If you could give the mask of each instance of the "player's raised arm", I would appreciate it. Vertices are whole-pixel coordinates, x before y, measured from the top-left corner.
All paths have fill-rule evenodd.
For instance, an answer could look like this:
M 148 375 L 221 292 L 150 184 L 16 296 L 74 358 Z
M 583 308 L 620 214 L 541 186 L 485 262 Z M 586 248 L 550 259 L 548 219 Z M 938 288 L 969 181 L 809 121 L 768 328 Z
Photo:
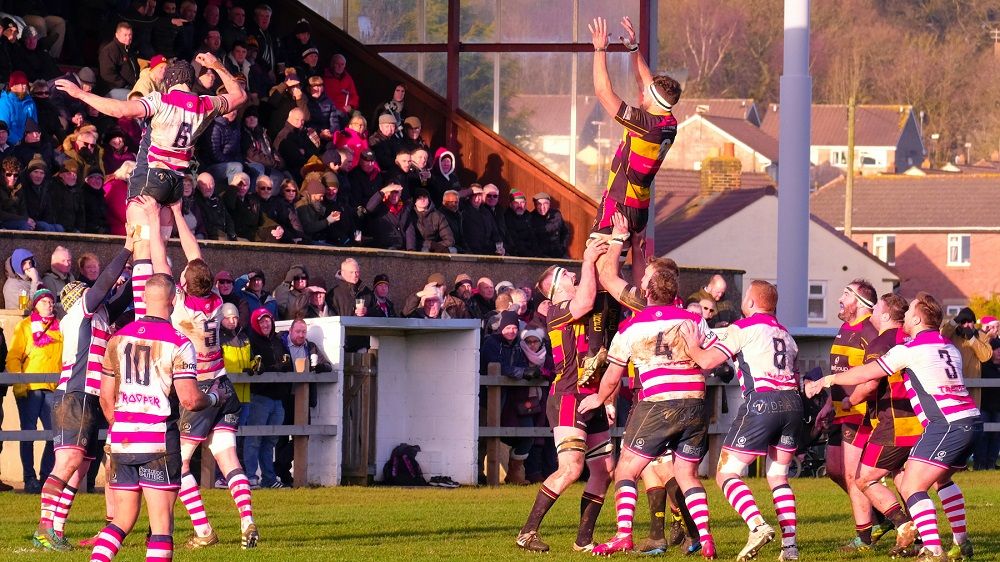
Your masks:
M 638 87 L 643 90 L 653 81 L 653 77 L 646 62 L 640 52 L 634 29 L 630 17 L 626 16 L 622 20 L 622 25 L 625 31 L 625 35 L 619 37 L 625 46 L 629 50 L 630 56 Z
M 597 289 L 596 268 L 595 263 L 600 256 L 607 252 L 609 247 L 605 241 L 593 240 L 586 249 L 583 256 L 581 275 L 575 294 L 569 305 L 569 310 L 575 320 L 589 312 L 593 307 Z
M 170 206 L 174 219 L 183 251 L 188 262 L 198 259 L 202 257 L 199 245 L 195 236 L 187 224 L 182 215 L 181 202 L 179 201 Z
M 113 289 L 129 259 L 132 257 L 136 234 L 134 230 L 127 234 L 124 247 L 108 264 L 95 281 L 93 286 L 84 295 L 86 311 L 95 311 Z
M 147 108 L 143 103 L 137 100 L 125 101 L 104 97 L 85 91 L 70 80 L 62 79 L 57 79 L 54 83 L 57 89 L 76 99 L 80 100 L 103 114 L 118 118 L 143 118 L 147 116 Z
M 623 101 L 613 89 L 607 67 L 606 52 L 609 41 L 606 19 L 597 17 L 587 26 L 592 35 L 592 41 L 595 51 L 593 66 L 593 77 L 595 93 L 605 110 L 612 116 L 616 116 Z

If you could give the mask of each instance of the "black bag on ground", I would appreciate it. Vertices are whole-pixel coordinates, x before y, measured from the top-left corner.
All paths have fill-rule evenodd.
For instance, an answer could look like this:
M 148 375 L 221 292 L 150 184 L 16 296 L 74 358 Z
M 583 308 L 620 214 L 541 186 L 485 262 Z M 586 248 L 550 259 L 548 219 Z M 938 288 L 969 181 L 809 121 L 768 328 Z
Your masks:
M 383 467 L 383 481 L 384 485 L 407 486 L 427 486 L 428 484 L 422 473 L 422 469 L 416 459 L 416 455 L 420 450 L 420 446 L 403 443 L 394 448 L 389 459 Z

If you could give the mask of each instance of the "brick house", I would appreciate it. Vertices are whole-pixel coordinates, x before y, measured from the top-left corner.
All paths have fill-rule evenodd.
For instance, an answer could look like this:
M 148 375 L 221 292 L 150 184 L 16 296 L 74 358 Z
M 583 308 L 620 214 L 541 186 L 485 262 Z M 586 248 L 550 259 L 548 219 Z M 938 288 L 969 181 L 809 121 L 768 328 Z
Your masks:
M 955 314 L 974 295 L 988 296 L 1000 290 L 1000 174 L 955 174 L 877 176 L 858 178 L 855 182 L 853 197 L 852 240 L 895 269 L 899 273 L 901 294 L 910 298 L 921 290 L 934 294 L 946 307 L 946 314 Z M 844 209 L 844 179 L 839 179 L 817 190 L 811 197 L 811 212 L 842 232 Z

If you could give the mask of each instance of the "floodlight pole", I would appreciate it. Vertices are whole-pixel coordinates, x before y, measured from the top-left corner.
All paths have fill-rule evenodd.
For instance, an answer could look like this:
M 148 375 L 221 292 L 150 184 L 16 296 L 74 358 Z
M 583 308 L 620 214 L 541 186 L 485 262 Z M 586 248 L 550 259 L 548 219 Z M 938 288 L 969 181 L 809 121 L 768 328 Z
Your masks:
M 779 290 L 778 316 L 782 323 L 791 329 L 807 327 L 809 235 L 809 191 L 811 104 L 812 82 L 809 72 L 810 0 L 784 0 L 784 26 L 783 71 L 780 81 L 779 169 L 778 174 L 777 274 Z

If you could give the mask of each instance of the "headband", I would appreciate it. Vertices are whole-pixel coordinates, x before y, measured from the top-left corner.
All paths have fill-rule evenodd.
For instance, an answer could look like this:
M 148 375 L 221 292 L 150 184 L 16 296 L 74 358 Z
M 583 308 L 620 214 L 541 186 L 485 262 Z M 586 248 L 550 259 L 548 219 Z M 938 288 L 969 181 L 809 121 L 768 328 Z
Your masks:
M 655 86 L 655 85 L 652 81 L 647 87 L 647 91 L 652 99 L 663 109 L 667 111 L 670 111 L 673 105 L 667 101 L 658 91 Z
M 867 308 L 872 309 L 874 308 L 874 303 L 870 301 L 866 298 L 859 294 L 854 288 L 849 285 L 846 288 L 849 292 L 855 296 L 857 300 Z
M 554 271 L 554 273 L 550 287 L 547 297 L 550 302 L 553 298 L 556 290 L 561 277 L 566 271 L 564 268 L 557 266 Z

